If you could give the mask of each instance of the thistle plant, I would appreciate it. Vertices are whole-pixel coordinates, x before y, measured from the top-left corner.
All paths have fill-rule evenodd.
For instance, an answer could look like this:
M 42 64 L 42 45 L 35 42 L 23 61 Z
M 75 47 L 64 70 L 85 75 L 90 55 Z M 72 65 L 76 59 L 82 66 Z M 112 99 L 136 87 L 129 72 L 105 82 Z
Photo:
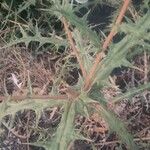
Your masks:
M 37 9 L 46 16 L 51 30 L 49 34 L 44 36 L 38 24 L 38 20 L 37 19 L 33 25 L 31 19 L 31 24 L 20 23 L 17 18 L 13 23 L 16 25 L 19 35 L 15 32 L 7 39 L 0 48 L 0 50 L 6 49 L 18 44 L 24 43 L 27 49 L 32 42 L 38 42 L 37 49 L 40 49 L 43 45 L 48 44 L 57 52 L 62 46 L 66 51 L 70 51 L 67 54 L 69 58 L 74 58 L 77 60 L 76 67 L 79 71 L 78 83 L 73 86 L 68 86 L 62 91 L 66 94 L 62 95 L 55 91 L 55 86 L 51 88 L 53 92 L 49 95 L 34 95 L 32 92 L 32 80 L 28 79 L 29 94 L 25 96 L 20 95 L 18 96 L 11 96 L 7 94 L 5 97 L 0 97 L 1 102 L 0 105 L 0 121 L 2 125 L 5 122 L 4 117 L 9 116 L 7 115 L 15 116 L 17 112 L 24 110 L 34 110 L 36 114 L 36 120 L 38 121 L 44 109 L 52 107 L 62 107 L 63 109 L 62 116 L 56 131 L 54 135 L 50 139 L 38 141 L 34 143 L 25 143 L 32 145 L 42 147 L 48 150 L 67 150 L 71 144 L 76 140 L 85 140 L 86 138 L 75 130 L 75 119 L 78 114 L 85 116 L 90 116 L 94 113 L 98 114 L 100 118 L 103 118 L 108 125 L 107 129 L 116 133 L 120 139 L 121 143 L 125 144 L 128 149 L 138 149 L 137 145 L 134 143 L 133 136 L 128 132 L 126 127 L 122 121 L 116 116 L 110 107 L 130 96 L 140 92 L 146 89 L 150 88 L 150 84 L 148 83 L 135 88 L 131 89 L 109 101 L 105 99 L 101 91 L 105 87 L 110 87 L 110 74 L 115 68 L 123 66 L 139 70 L 141 70 L 132 64 L 129 57 L 143 52 L 144 50 L 149 51 L 150 27 L 150 14 L 148 1 L 144 0 L 140 10 L 140 15 L 134 20 L 133 16 L 130 18 L 126 13 L 131 13 L 132 4 L 130 0 L 121 1 L 107 0 L 109 1 L 101 0 L 92 0 L 94 1 L 80 0 L 73 1 L 65 0 L 47 0 L 47 5 L 45 5 L 40 1 L 33 1 L 24 1 L 16 11 L 15 13 L 11 8 L 7 17 L 14 16 L 18 17 L 21 12 L 33 6 L 38 2 L 41 3 L 41 8 Z M 86 14 L 80 17 L 76 14 L 83 8 L 88 9 L 90 4 L 103 5 L 112 5 L 116 10 L 111 17 L 112 24 L 106 29 L 108 30 L 98 33 L 92 30 L 92 26 L 88 22 L 88 14 L 90 10 L 88 10 Z M 60 28 L 63 29 L 59 32 L 51 26 L 51 19 L 54 17 L 56 22 L 60 22 Z M 120 33 L 124 36 L 117 42 L 113 42 L 114 36 L 118 36 Z M 62 71 L 60 76 L 57 77 L 57 80 L 54 85 L 58 85 L 64 79 L 61 79 Z M 69 62 L 68 58 L 65 65 L 69 64 L 72 69 L 74 64 Z M 9 19 L 1 25 L 4 29 L 9 21 Z M 0 5 L 4 8 L 5 1 Z M 142 48 L 139 52 L 136 47 Z M 68 67 L 64 66 L 65 70 Z M 14 101 L 19 99 L 19 102 Z

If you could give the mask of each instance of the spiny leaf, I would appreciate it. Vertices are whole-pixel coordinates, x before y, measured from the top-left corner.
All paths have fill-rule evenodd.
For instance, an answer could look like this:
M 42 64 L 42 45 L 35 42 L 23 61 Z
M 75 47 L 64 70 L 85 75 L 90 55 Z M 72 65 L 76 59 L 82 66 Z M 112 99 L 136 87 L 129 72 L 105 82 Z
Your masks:
M 103 99 L 103 95 L 99 92 L 100 90 L 100 88 L 98 84 L 97 86 L 96 82 L 92 87 L 88 94 L 88 97 L 93 99 L 106 106 L 107 104 L 107 102 Z M 86 98 L 85 97 L 85 99 L 86 99 Z
M 89 38 L 92 43 L 93 41 L 94 46 L 97 48 L 101 47 L 100 46 L 100 39 L 96 33 L 96 32 L 93 31 L 88 27 L 87 20 L 77 17 L 73 12 L 68 10 L 68 11 L 61 10 L 60 12 L 71 24 L 76 26 L 79 30 L 81 33 L 81 34 L 85 36 L 85 35 Z
M 0 104 L 0 121 L 4 116 L 8 115 L 12 115 L 21 110 L 28 109 L 30 110 L 41 111 L 45 108 L 50 107 L 63 105 L 65 102 L 66 101 L 58 100 L 51 100 L 49 99 L 45 100 L 37 99 L 33 99 L 27 98 L 29 99 L 25 99 L 25 100 L 18 103 L 16 102 L 11 101 L 10 103 L 10 101 L 6 102 L 5 101 L 1 103 Z
M 67 44 L 66 40 L 62 39 L 63 38 L 58 38 L 54 35 L 50 37 L 43 37 L 40 33 L 40 32 L 36 30 L 37 31 L 34 36 L 28 35 L 24 29 L 20 26 L 20 30 L 22 34 L 22 37 L 21 38 L 17 38 L 14 40 L 9 42 L 9 43 L 2 47 L 0 49 L 7 48 L 20 43 L 25 43 L 28 48 L 29 43 L 33 41 L 39 42 L 40 43 L 39 45 L 41 46 L 47 43 L 49 43 L 53 44 L 57 47 L 64 46 L 68 45 Z
M 131 48 L 137 45 L 143 45 L 143 43 L 138 41 L 142 40 L 141 41 L 143 40 L 143 36 L 145 36 L 149 35 L 147 30 L 149 30 L 145 28 L 149 28 L 150 24 L 150 14 L 149 12 L 142 18 L 142 22 L 141 20 L 136 23 L 138 24 L 134 24 L 134 31 L 136 28 L 136 31 L 134 32 L 131 31 L 130 28 L 126 28 L 133 34 L 129 34 L 124 37 L 121 41 L 115 44 L 113 42 L 111 49 L 108 53 L 106 57 L 107 58 L 104 58 L 99 66 L 97 74 L 96 81 L 98 81 L 102 82 L 107 79 L 110 74 L 114 68 L 122 66 L 126 65 L 124 66 L 133 67 L 130 65 L 132 64 L 128 62 L 126 58 L 128 53 Z M 137 29 L 140 34 L 137 34 Z M 123 63 L 126 62 L 125 64 Z
M 128 24 L 126 23 L 122 24 L 120 29 L 122 29 L 120 30 L 126 33 L 131 34 L 135 37 L 133 38 L 141 38 L 145 37 L 145 32 L 146 34 L 148 33 L 148 29 L 150 29 L 150 12 L 149 10 L 146 14 L 134 23 L 128 23 Z
M 65 17 L 69 23 L 70 23 L 75 26 L 76 26 L 76 28 L 80 31 L 81 35 L 85 36 L 85 34 L 92 43 L 93 41 L 94 46 L 97 48 L 101 47 L 100 46 L 100 39 L 96 33 L 96 32 L 91 30 L 90 27 L 88 27 L 87 19 L 83 16 L 83 18 L 76 17 L 78 16 L 76 15 L 75 15 L 71 7 L 67 8 L 65 7 L 59 6 L 59 8 L 53 7 L 49 9 L 43 9 L 41 10 L 45 11 L 55 14 L 58 18 Z
M 122 62 L 123 66 L 128 67 L 133 69 L 138 70 L 142 72 L 143 72 L 143 70 L 135 66 L 126 59 L 122 59 Z
M 130 89 L 127 89 L 129 90 L 125 93 L 118 96 L 113 99 L 112 98 L 112 103 L 115 103 L 125 99 L 126 98 L 128 98 L 138 93 L 150 88 L 150 83 L 147 83 L 149 84 L 139 86 L 139 87 L 134 88 Z
M 97 48 L 95 48 L 95 47 L 89 40 L 87 36 L 86 38 L 80 35 L 82 34 L 76 29 L 73 31 L 73 35 L 76 45 L 76 46 L 78 49 L 79 51 L 80 49 L 80 55 L 83 61 L 83 63 L 85 70 L 87 70 L 92 67 L 93 59 L 93 57 L 89 54 L 91 53 L 95 53 L 97 52 Z
M 123 65 L 124 65 L 122 61 L 123 58 L 124 60 L 127 54 L 127 50 L 124 48 L 128 48 L 130 47 L 130 43 L 129 45 L 128 41 L 131 40 L 131 36 L 128 40 L 128 37 L 125 37 L 122 41 L 117 44 L 115 44 L 113 48 L 109 51 L 107 56 L 102 61 L 98 68 L 96 79 L 96 81 L 98 81 L 102 82 L 107 79 L 108 79 L 108 77 L 114 68 L 119 67 Z
M 67 149 L 68 146 L 71 141 L 73 140 L 74 136 L 73 137 L 74 133 L 74 126 L 75 110 L 75 101 L 66 103 L 64 110 L 64 113 L 63 113 L 61 121 L 58 128 L 55 136 L 52 141 L 51 145 L 51 149 L 56 150 L 63 150 Z
M 129 133 L 121 120 L 120 120 L 116 117 L 115 116 L 113 113 L 106 108 L 104 107 L 102 107 L 99 112 L 100 112 L 100 116 L 101 114 L 102 116 L 109 125 L 110 129 L 115 132 L 116 132 L 118 136 L 119 136 L 123 143 L 127 144 L 128 148 L 131 149 L 136 150 L 134 149 L 138 150 L 138 148 L 135 144 L 133 140 L 133 138 L 131 134 L 129 134 Z
M 108 124 L 111 130 L 117 133 L 118 137 L 119 136 L 123 143 L 126 143 L 129 148 L 132 149 L 137 149 L 137 147 L 134 143 L 133 141 L 133 137 L 129 134 L 123 123 L 114 115 L 114 113 L 109 110 L 108 109 L 106 105 L 107 100 L 106 100 L 98 93 L 100 93 L 98 88 L 97 90 L 96 87 L 93 92 L 95 92 L 89 96 L 94 100 L 95 100 L 100 103 L 100 110 L 96 109 L 99 113 L 104 119 Z M 89 107 L 92 107 L 90 104 Z M 92 108 L 95 109 L 95 107 Z

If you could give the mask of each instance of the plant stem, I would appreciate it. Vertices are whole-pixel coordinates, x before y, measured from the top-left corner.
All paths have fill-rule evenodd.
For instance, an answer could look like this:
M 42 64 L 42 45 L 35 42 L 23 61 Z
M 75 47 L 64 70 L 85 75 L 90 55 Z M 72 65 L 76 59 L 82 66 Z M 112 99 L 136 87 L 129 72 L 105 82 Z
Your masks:
M 120 23 L 121 25 L 122 20 L 127 9 L 129 5 L 130 1 L 131 0 L 124 0 L 124 2 L 119 14 L 116 20 L 115 24 L 112 28 L 111 31 L 105 40 L 105 42 L 104 42 L 102 47 L 102 51 L 97 54 L 95 60 L 94 64 L 90 71 L 89 70 L 89 75 L 87 76 L 85 81 L 84 90 L 87 91 L 91 88 L 93 80 L 92 82 L 92 78 L 94 77 L 99 64 L 99 63 L 105 55 L 104 51 L 106 50 L 115 34 L 117 33 L 116 29 L 116 25 L 117 27 Z
M 41 96 L 37 95 L 33 95 L 29 97 L 30 96 L 26 96 L 18 95 L 19 96 L 14 96 L 8 97 L 4 96 L 0 96 L 0 102 L 1 102 L 6 99 L 8 98 L 8 99 L 16 101 L 17 99 L 17 101 L 21 101 L 27 99 L 36 99 L 49 100 L 53 99 L 54 100 L 68 100 L 68 96 L 66 95 L 60 95 L 56 96 L 50 95 L 43 95 Z
M 73 37 L 71 31 L 69 30 L 69 26 L 67 20 L 63 17 L 62 21 L 64 25 L 64 29 L 67 35 L 68 39 L 69 42 L 72 49 L 74 53 L 75 54 L 80 66 L 80 68 L 82 72 L 84 79 L 86 78 L 86 71 L 83 65 L 81 57 L 80 57 L 78 49 L 77 49 L 73 40 Z

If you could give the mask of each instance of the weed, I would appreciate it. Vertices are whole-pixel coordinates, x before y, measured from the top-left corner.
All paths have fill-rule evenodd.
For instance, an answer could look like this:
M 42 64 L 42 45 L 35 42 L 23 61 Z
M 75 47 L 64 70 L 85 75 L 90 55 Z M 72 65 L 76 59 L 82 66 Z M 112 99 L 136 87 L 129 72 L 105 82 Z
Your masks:
M 79 0 L 75 2 L 66 0 L 26 1 L 16 1 L 16 6 L 13 0 L 11 2 L 3 1 L 0 3 L 2 12 L 1 17 L 1 31 L 0 35 L 3 42 L 1 43 L 0 52 L 3 56 L 9 55 L 7 61 L 1 58 L 1 64 L 0 68 L 9 75 L 4 77 L 6 81 L 11 81 L 15 90 L 9 93 L 7 88 L 10 84 L 7 85 L 5 81 L 1 81 L 2 96 L 0 96 L 0 120 L 1 126 L 6 128 L 15 135 L 19 135 L 11 128 L 14 128 L 14 123 L 18 113 L 28 111 L 32 114 L 31 110 L 35 112 L 35 125 L 28 125 L 27 131 L 38 133 L 36 141 L 29 142 L 29 138 L 26 134 L 26 140 L 22 141 L 23 145 L 28 145 L 26 148 L 30 145 L 44 148 L 48 150 L 66 150 L 72 148 L 74 141 L 81 140 L 85 140 L 93 142 L 86 137 L 91 136 L 90 132 L 85 135 L 85 131 L 81 132 L 77 130 L 75 121 L 78 115 L 89 118 L 96 115 L 99 119 L 100 127 L 93 131 L 97 130 L 102 134 L 107 135 L 108 131 L 115 132 L 120 141 L 117 141 L 122 147 L 133 150 L 138 149 L 133 136 L 127 131 L 127 127 L 119 117 L 115 114 L 113 108 L 118 102 L 122 101 L 131 96 L 150 88 L 147 75 L 148 74 L 147 63 L 145 61 L 145 71 L 132 64 L 133 56 L 145 52 L 145 56 L 149 52 L 150 26 L 150 19 L 149 4 L 146 0 L 142 2 L 138 13 L 134 8 L 130 0 L 121 2 L 112 0 L 104 1 L 83 1 Z M 117 88 L 110 76 L 114 69 L 123 66 L 140 71 L 145 73 L 145 83 L 136 88 L 128 89 L 126 92 L 116 96 L 109 101 L 102 91 L 105 87 Z M 91 4 L 98 5 L 111 5 L 116 9 L 110 18 L 112 23 L 107 29 L 98 33 L 94 31 L 88 22 L 88 17 L 89 11 L 81 17 L 76 14 L 82 9 L 89 9 Z M 51 114 L 50 121 L 57 118 L 56 124 L 50 129 L 50 127 L 46 130 L 38 126 L 44 111 L 51 109 L 47 112 Z M 75 70 L 77 73 L 76 82 L 72 86 L 67 84 L 68 76 L 72 76 L 70 72 Z M 28 49 L 35 54 L 22 57 L 23 52 Z M 116 42 L 113 42 L 113 38 L 120 35 L 124 35 Z M 56 112 L 59 113 L 59 120 L 58 116 L 55 118 Z M 73 82 L 73 78 L 71 78 L 69 82 Z M 18 69 L 9 70 L 13 67 Z M 126 12 L 130 14 L 125 17 Z M 108 35 L 108 28 L 110 32 Z M 16 49 L 20 47 L 19 51 Z M 47 136 L 46 132 L 49 132 Z

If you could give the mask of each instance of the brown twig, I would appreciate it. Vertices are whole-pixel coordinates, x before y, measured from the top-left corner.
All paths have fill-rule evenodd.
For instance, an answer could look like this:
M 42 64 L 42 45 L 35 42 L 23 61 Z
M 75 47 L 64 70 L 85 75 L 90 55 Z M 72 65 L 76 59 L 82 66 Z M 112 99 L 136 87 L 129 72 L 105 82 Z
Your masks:
M 27 135 L 21 135 L 17 132 L 15 127 L 11 129 L 3 122 L 2 123 L 8 130 L 10 132 L 16 136 L 17 137 L 21 139 L 25 139 L 30 137 L 30 133 Z
M 101 142 L 97 144 L 95 144 L 96 146 L 105 145 L 109 145 L 119 143 L 121 143 L 121 141 L 117 140 L 113 140 L 115 141 L 102 142 Z M 150 137 L 145 137 L 143 138 L 137 138 L 133 139 L 134 142 L 145 141 L 150 141 Z
M 148 67 L 147 54 L 145 50 L 144 53 L 144 84 L 147 84 L 148 80 Z
M 84 79 L 86 78 L 86 71 L 83 65 L 81 57 L 80 57 L 78 49 L 77 49 L 73 40 L 73 37 L 71 31 L 69 30 L 69 26 L 65 18 L 63 16 L 62 21 L 64 25 L 64 29 L 67 35 L 69 43 L 72 49 L 75 54 L 80 66 L 80 68 L 82 72 Z
M 12 100 L 16 101 L 14 100 L 20 101 L 28 99 L 35 99 L 48 100 L 52 100 L 50 99 L 55 100 L 67 100 L 68 98 L 68 96 L 66 95 L 50 96 L 48 95 L 41 95 L 43 96 L 39 95 L 34 95 L 29 97 L 27 96 L 18 95 L 20 96 L 12 96 L 8 99 Z M 1 96 L 0 97 L 0 102 L 1 102 L 9 97 Z
M 116 29 L 116 25 L 117 27 L 120 23 L 121 25 L 122 20 L 127 9 L 129 5 L 130 1 L 131 0 L 124 0 L 124 2 L 118 17 L 117 18 L 117 19 L 114 26 L 113 26 L 111 31 L 105 40 L 105 42 L 104 42 L 102 47 L 102 51 L 96 55 L 95 61 L 93 66 L 89 72 L 89 74 L 86 79 L 85 82 L 84 89 L 85 91 L 89 90 L 92 84 L 92 78 L 94 77 L 99 63 L 105 55 L 104 52 L 107 48 L 109 45 L 109 44 L 114 36 L 117 32 Z

